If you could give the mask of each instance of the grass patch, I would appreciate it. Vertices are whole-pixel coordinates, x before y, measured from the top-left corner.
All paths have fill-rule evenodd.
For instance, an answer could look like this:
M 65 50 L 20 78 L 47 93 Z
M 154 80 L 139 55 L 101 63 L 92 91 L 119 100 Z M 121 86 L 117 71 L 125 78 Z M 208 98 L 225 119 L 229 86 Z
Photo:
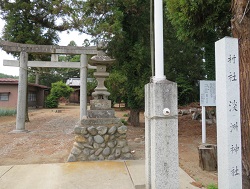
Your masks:
M 218 189 L 218 187 L 214 184 L 209 184 L 207 187 L 207 189 Z
M 125 119 L 121 119 L 121 121 L 124 125 L 128 125 L 128 123 Z
M 129 117 L 129 114 L 124 114 L 123 117 Z
M 10 109 L 0 109 L 0 116 L 11 116 L 16 115 L 16 110 Z

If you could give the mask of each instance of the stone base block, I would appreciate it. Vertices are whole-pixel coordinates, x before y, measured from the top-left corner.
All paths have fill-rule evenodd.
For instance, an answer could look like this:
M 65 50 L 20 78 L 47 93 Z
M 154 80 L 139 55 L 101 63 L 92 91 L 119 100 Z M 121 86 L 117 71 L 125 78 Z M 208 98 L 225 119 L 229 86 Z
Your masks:
M 111 109 L 111 100 L 90 100 L 90 109 L 93 110 L 104 110 Z
M 69 162 L 78 161 L 85 161 L 104 160 L 127 159 L 131 159 L 132 155 L 126 139 L 127 127 L 124 125 L 117 124 L 112 126 L 75 126 L 74 132 L 76 135 L 74 144 L 68 159 Z
M 116 125 L 121 126 L 122 124 L 122 123 L 119 118 L 85 118 L 87 119 L 82 119 L 81 121 L 81 125 L 84 126 L 103 126 L 101 125 L 110 126 Z
M 87 114 L 88 118 L 115 118 L 115 111 L 112 109 L 108 110 L 88 110 Z

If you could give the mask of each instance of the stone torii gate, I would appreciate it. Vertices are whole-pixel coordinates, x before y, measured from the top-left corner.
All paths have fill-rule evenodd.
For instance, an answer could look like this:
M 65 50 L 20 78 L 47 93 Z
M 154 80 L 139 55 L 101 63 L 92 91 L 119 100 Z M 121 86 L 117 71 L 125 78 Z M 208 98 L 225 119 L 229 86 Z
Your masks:
M 19 60 L 3 60 L 3 66 L 10 66 L 19 67 L 19 74 L 18 95 L 17 108 L 16 125 L 16 129 L 12 131 L 16 133 L 23 132 L 28 132 L 25 128 L 25 110 L 26 104 L 27 76 L 27 71 L 28 67 L 46 67 L 69 68 L 80 68 L 80 119 L 87 115 L 87 68 L 96 69 L 96 67 L 88 65 L 87 55 L 93 55 L 97 54 L 97 46 L 84 47 L 66 46 L 42 45 L 24 44 L 16 43 L 5 41 L 0 40 L 0 46 L 4 51 L 9 52 L 19 52 L 20 56 Z M 28 53 L 45 54 L 51 54 L 51 61 L 28 61 Z M 58 62 L 58 54 L 81 55 L 80 62 Z

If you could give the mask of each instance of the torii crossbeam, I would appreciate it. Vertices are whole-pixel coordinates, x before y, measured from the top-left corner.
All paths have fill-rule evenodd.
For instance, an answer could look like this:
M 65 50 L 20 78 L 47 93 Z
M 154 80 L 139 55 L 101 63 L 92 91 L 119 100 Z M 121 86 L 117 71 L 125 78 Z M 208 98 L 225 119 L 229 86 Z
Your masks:
M 97 54 L 97 46 L 84 47 L 66 46 L 44 45 L 23 44 L 0 40 L 0 46 L 4 51 L 9 52 L 19 52 L 20 56 L 19 60 L 4 60 L 3 63 L 4 66 L 12 66 L 19 67 L 19 75 L 18 96 L 17 109 L 16 124 L 16 128 L 13 132 L 17 133 L 24 132 L 28 132 L 25 128 L 25 109 L 26 105 L 27 75 L 27 71 L 28 67 L 48 67 L 71 68 L 80 68 L 80 119 L 87 115 L 87 68 L 95 69 L 95 67 L 88 65 L 87 60 L 87 54 L 93 55 Z M 74 55 L 81 54 L 80 62 L 58 62 L 54 56 L 57 54 L 67 54 Z M 54 61 L 28 61 L 28 53 L 43 54 L 51 54 L 53 58 L 51 59 Z

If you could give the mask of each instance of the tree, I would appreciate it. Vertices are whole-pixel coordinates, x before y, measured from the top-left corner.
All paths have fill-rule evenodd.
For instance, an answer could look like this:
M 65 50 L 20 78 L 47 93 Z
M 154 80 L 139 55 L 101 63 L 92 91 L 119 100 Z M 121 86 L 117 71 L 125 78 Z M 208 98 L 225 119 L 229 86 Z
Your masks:
M 112 101 L 112 104 L 119 103 L 119 105 L 122 101 L 125 102 L 126 102 L 127 91 L 125 86 L 128 80 L 126 76 L 120 71 L 119 70 L 115 70 L 113 69 L 109 76 L 106 80 L 106 84 L 109 92 L 110 92 L 110 96 L 109 96 Z
M 61 81 L 57 81 L 59 82 L 52 83 L 52 86 L 51 91 L 45 103 L 46 103 L 46 107 L 50 108 L 54 108 L 58 107 L 59 102 L 59 98 L 63 97 L 67 99 L 74 90 L 70 87 Z
M 241 108 L 241 112 L 242 144 L 242 154 L 243 176 L 243 188 L 247 189 L 250 188 L 250 139 L 249 141 L 250 135 L 250 99 L 249 95 L 250 91 L 250 85 L 249 81 L 250 77 L 250 22 L 250 4 L 248 0 L 232 0 L 232 12 L 233 16 L 231 21 L 232 25 L 232 32 L 234 37 L 238 38 L 239 42 L 239 50 L 240 72 L 240 90 Z
M 215 57 L 214 53 L 215 49 L 214 46 L 214 42 L 223 37 L 230 35 L 230 19 L 231 15 L 229 13 L 231 5 L 229 0 L 219 0 L 209 1 L 211 0 L 203 1 L 197 1 L 181 0 L 183 1 L 175 0 L 166 0 L 166 12 L 177 32 L 178 38 L 184 41 L 192 41 L 196 45 L 198 45 L 205 48 L 205 67 L 207 79 L 215 79 Z
M 14 76 L 1 73 L 0 74 L 0 78 L 9 78 L 18 79 L 18 76 Z
M 35 1 L 27 0 L 17 0 L 13 2 L 8 0 L 2 0 L 0 3 L 0 13 L 2 17 L 6 22 L 3 30 L 3 34 L 2 38 L 8 41 L 21 43 L 28 44 L 41 44 L 52 45 L 57 43 L 59 39 L 56 31 L 58 30 L 62 31 L 68 28 L 68 25 L 64 21 L 63 17 L 67 15 L 67 11 L 71 9 L 70 8 L 67 2 L 59 0 L 54 1 L 50 0 L 46 1 L 33 0 Z M 50 58 L 46 55 L 29 54 L 29 60 L 47 60 Z M 26 107 L 26 122 L 29 121 L 28 112 L 28 102 L 27 102 Z M 61 16 L 62 24 L 56 24 L 58 16 Z M 28 88 L 27 87 L 26 98 L 28 100 Z M 11 53 L 15 56 L 19 57 L 19 54 Z M 32 70 L 40 70 L 40 68 L 35 68 Z
M 167 79 L 176 82 L 178 87 L 178 104 L 183 105 L 200 100 L 199 99 L 199 81 L 205 78 L 204 62 L 202 61 L 204 52 L 200 47 L 194 44 L 192 40 L 188 40 L 184 42 L 178 39 L 176 35 L 176 31 L 172 25 L 169 20 L 165 14 L 164 21 L 164 54 L 165 68 L 165 72 Z
M 144 0 L 112 1 L 104 0 L 106 1 L 90 0 L 89 1 L 83 2 L 81 6 L 82 12 L 77 13 L 79 18 L 75 24 L 75 26 L 78 30 L 83 31 L 94 36 L 97 40 L 102 39 L 110 42 L 108 46 L 108 53 L 112 56 L 116 58 L 117 62 L 113 67 L 113 69 L 120 70 L 121 74 L 129 80 L 125 85 L 127 92 L 126 100 L 131 112 L 131 116 L 130 120 L 132 125 L 137 126 L 139 125 L 139 113 L 144 107 L 144 85 L 149 81 L 150 75 L 150 46 L 149 37 L 150 39 L 149 30 L 149 1 Z
M 116 63 L 112 67 L 111 74 L 117 72 L 123 77 L 127 77 L 127 82 L 122 86 L 126 91 L 124 100 L 127 104 L 131 111 L 130 116 L 131 124 L 135 126 L 139 124 L 139 111 L 144 109 L 144 85 L 149 82 L 151 74 L 150 47 L 150 21 L 149 14 L 150 6 L 149 1 L 141 0 L 115 1 L 116 2 L 106 1 L 88 0 L 82 8 L 84 10 L 80 17 L 82 22 L 78 22 L 76 26 L 82 31 L 85 31 L 94 36 L 109 41 L 108 50 L 107 52 L 116 59 Z M 198 80 L 203 78 L 204 72 L 202 60 L 203 53 L 200 47 L 189 42 L 180 42 L 175 36 L 176 32 L 165 16 L 165 39 L 164 43 L 165 53 L 165 67 L 167 78 L 178 82 L 182 82 L 178 90 L 181 94 L 180 101 L 186 103 L 192 100 L 197 100 L 198 94 Z M 118 84 L 112 84 L 111 79 L 109 86 Z M 115 97 L 111 93 L 111 98 Z

